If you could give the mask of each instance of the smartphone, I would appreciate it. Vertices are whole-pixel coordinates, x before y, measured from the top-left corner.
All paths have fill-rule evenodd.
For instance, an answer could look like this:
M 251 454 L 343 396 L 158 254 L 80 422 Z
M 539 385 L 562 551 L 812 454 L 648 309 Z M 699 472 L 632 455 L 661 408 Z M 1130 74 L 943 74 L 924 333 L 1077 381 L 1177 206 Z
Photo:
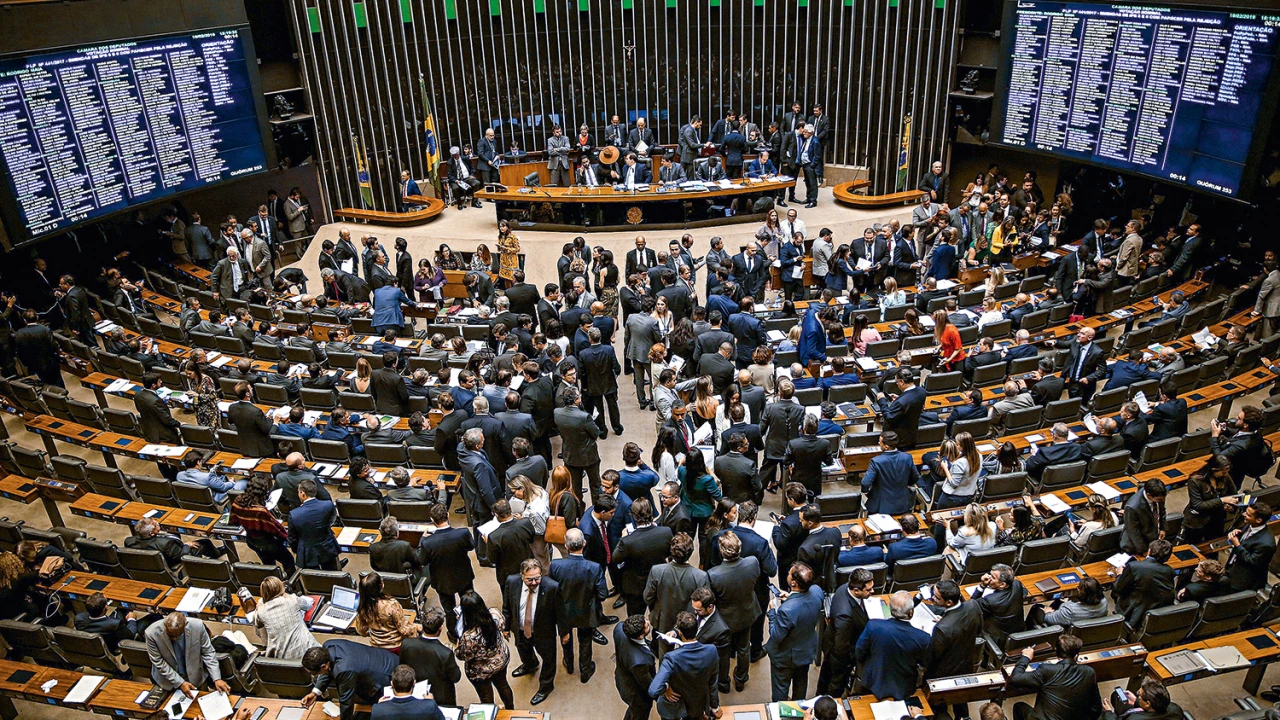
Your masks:
M 1113 693 L 1115 703 L 1122 705 L 1128 705 L 1128 698 L 1123 688 L 1116 686 Z
M 250 720 L 261 720 L 267 712 L 267 707 L 258 707 L 253 713 Z
M 771 594 L 776 597 L 780 597 L 782 591 L 775 585 L 771 583 L 767 586 Z

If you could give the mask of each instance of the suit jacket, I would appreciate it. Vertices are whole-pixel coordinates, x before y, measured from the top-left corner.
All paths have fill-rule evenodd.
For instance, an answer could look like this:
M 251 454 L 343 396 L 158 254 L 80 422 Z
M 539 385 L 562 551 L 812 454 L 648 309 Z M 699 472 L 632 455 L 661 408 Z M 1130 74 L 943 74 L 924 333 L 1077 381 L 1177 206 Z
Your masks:
M 579 407 L 569 406 L 554 410 L 555 424 L 561 434 L 564 452 L 564 464 L 576 467 L 586 467 L 601 462 L 596 441 L 604 434 L 588 414 Z
M 751 266 L 749 271 L 747 267 L 747 259 L 745 253 L 740 253 L 732 257 L 733 275 L 745 295 L 749 295 L 758 301 L 763 299 L 761 293 L 769 276 L 769 260 L 759 253 L 751 259 Z
M 656 659 L 650 647 L 645 642 L 636 642 L 627 637 L 623 628 L 623 623 L 616 623 L 613 632 L 613 645 L 615 649 L 615 684 L 621 698 L 627 705 L 648 710 L 651 700 L 648 696 L 648 689 L 654 678 Z
M 462 487 L 469 525 L 478 526 L 493 518 L 492 508 L 495 502 L 503 496 L 503 483 L 498 479 L 498 475 L 485 450 L 468 451 L 459 443 L 458 460 L 462 476 Z
M 1034 690 L 1036 694 L 1035 706 L 1028 716 L 1029 720 L 1069 720 L 1098 717 L 1101 712 L 1101 701 L 1096 674 L 1092 667 L 1071 662 L 1040 663 L 1034 671 L 1027 671 L 1031 660 L 1020 655 L 1009 678 L 1010 689 L 1016 688 L 1019 694 L 1028 694 Z
M 469 299 L 481 305 L 493 307 L 495 299 L 495 294 L 492 281 L 488 274 L 484 272 L 477 272 L 477 284 L 473 287 L 468 287 L 467 290 Z
M 561 633 L 567 633 L 572 628 L 585 629 L 594 628 L 602 622 L 601 602 L 608 594 L 603 566 L 580 555 L 572 555 L 551 561 L 549 576 L 559 587 L 559 624 Z
M 1065 388 L 1065 380 L 1057 375 L 1050 375 L 1042 378 L 1033 385 L 1030 390 L 1030 397 L 1035 405 L 1043 406 L 1060 399 Z
M 399 663 L 399 658 L 388 650 L 372 647 L 348 640 L 335 639 L 326 641 L 323 646 L 330 656 L 330 671 L 316 679 L 314 686 L 324 692 L 336 686 L 342 711 L 342 720 L 350 720 L 354 715 L 354 707 L 357 702 L 372 703 L 380 697 L 382 688 L 389 684 L 391 674 Z
M 60 372 L 59 351 L 51 330 L 47 326 L 40 324 L 30 324 L 18 330 L 13 336 L 17 356 L 29 373 L 42 372 L 56 374 Z
M 786 448 L 784 462 L 791 466 L 791 481 L 802 483 L 814 496 L 822 494 L 823 466 L 831 456 L 831 447 L 828 441 L 815 435 L 802 435 L 789 441 Z
M 502 523 L 489 534 L 486 544 L 487 550 L 486 558 L 494 566 L 496 577 L 500 588 L 514 575 L 519 584 L 520 565 L 524 560 L 533 558 L 532 543 L 536 535 L 531 521 L 526 518 L 519 518 Z
M 908 450 L 915 448 L 918 429 L 927 394 L 923 387 L 918 385 L 909 389 L 890 402 L 883 398 L 880 403 L 884 421 L 884 429 L 896 431 L 899 439 L 898 448 Z
M 212 287 L 216 289 L 222 297 L 237 297 L 234 288 L 234 275 L 230 258 L 224 257 L 217 264 L 212 272 L 211 281 Z M 254 277 L 250 263 L 245 257 L 241 256 L 238 261 L 241 273 L 240 291 L 245 290 L 251 278 Z
M 755 590 L 762 573 L 759 560 L 754 557 L 741 557 L 733 562 L 725 562 L 711 567 L 707 572 L 709 585 L 716 598 L 716 608 L 731 632 L 739 632 L 750 627 L 761 614 L 762 608 Z
M 693 642 L 670 650 L 663 657 L 658 670 L 648 689 L 649 696 L 656 699 L 660 718 L 664 720 L 676 720 L 682 718 L 704 718 L 720 706 L 717 682 L 719 670 L 719 654 L 715 646 L 697 642 Z M 664 693 L 668 686 L 680 699 L 674 703 L 667 700 Z
M 1104 364 L 1104 353 L 1096 342 L 1089 344 L 1086 352 L 1077 340 L 1072 340 L 1063 372 L 1064 379 L 1070 382 L 1089 376 L 1095 383 L 1104 376 L 1099 370 Z
M 867 472 L 863 476 L 861 482 L 862 491 L 866 499 L 867 514 L 885 513 L 896 516 L 908 512 L 913 504 L 909 488 L 917 483 L 920 476 L 910 454 L 899 450 L 883 452 L 871 459 Z
M 760 418 L 760 428 L 765 440 L 765 458 L 781 460 L 785 458 L 790 441 L 798 437 L 805 414 L 804 408 L 791 402 L 778 401 L 769 404 Z
M 917 537 L 903 537 L 889 544 L 886 549 L 885 560 L 891 574 L 897 561 L 928 557 L 939 553 L 938 543 L 935 539 L 925 534 Z
M 370 557 L 370 564 L 373 570 L 380 572 L 401 573 L 420 575 L 422 564 L 415 548 L 406 541 L 394 538 L 381 540 L 372 544 L 369 549 Z
M 673 534 L 684 532 L 692 537 L 694 530 L 693 522 L 685 503 L 680 501 L 673 509 L 664 507 L 658 519 L 657 524 L 664 527 L 670 528 Z
M 702 355 L 697 365 L 697 374 L 710 376 L 712 380 L 713 390 L 716 394 L 722 393 L 735 379 L 737 370 L 733 362 L 726 358 L 718 352 L 714 352 Z
M 221 679 L 218 661 L 207 629 L 203 621 L 193 618 L 188 618 L 183 634 L 185 646 L 185 676 L 179 675 L 175 669 L 178 662 L 173 642 L 168 636 L 163 622 L 154 623 L 147 628 L 145 635 L 148 656 L 151 663 L 151 680 L 166 691 L 178 688 L 184 682 L 189 682 L 198 687 Z
M 1233 592 L 1266 588 L 1269 565 L 1275 553 L 1276 543 L 1269 530 L 1265 527 L 1261 530 L 1241 539 L 1240 545 L 1232 548 L 1227 564 L 1227 578 Z
M 1119 431 L 1126 448 L 1130 450 L 1131 456 L 1136 459 L 1141 456 L 1142 448 L 1147 444 L 1148 431 L 1147 424 L 1142 417 L 1138 417 L 1122 426 Z
M 532 642 L 535 646 L 546 647 L 554 647 L 559 638 L 559 630 L 563 630 L 566 626 L 563 619 L 563 605 L 558 582 L 552 578 L 543 578 L 537 589 L 537 598 L 532 625 Z M 528 592 L 518 572 L 505 580 L 503 599 L 503 612 L 506 628 L 514 634 L 523 634 L 523 617 L 519 610 L 521 596 Z
M 724 497 L 730 498 L 739 503 L 754 499 L 762 489 L 757 474 L 757 464 L 751 458 L 736 452 L 729 452 L 716 458 L 714 462 L 714 473 L 721 484 Z
M 1035 479 L 1040 479 L 1046 468 L 1070 463 L 1085 459 L 1081 445 L 1069 442 L 1062 442 L 1040 447 L 1037 452 L 1027 460 L 1025 469 L 1028 475 Z
M 230 424 L 236 431 L 239 438 L 241 454 L 247 457 L 274 457 L 276 453 L 275 445 L 271 439 L 272 425 L 260 408 L 248 402 L 233 402 L 227 410 L 227 418 Z
M 773 528 L 772 541 L 777 554 L 778 569 L 781 577 L 785 578 L 790 567 L 795 561 L 800 547 L 807 536 L 807 531 L 800 525 L 799 510 L 792 510 Z
M 637 162 L 633 167 L 629 166 L 624 163 L 619 165 L 617 171 L 619 176 L 616 180 L 617 184 L 626 185 L 628 172 L 633 172 L 632 182 L 637 185 L 649 183 L 652 178 L 650 170 L 648 166 L 642 163 Z
M 841 548 L 842 538 L 840 530 L 836 528 L 824 527 L 808 533 L 797 550 L 796 560 L 809 566 L 815 573 L 815 585 L 821 586 L 824 591 L 835 591 L 835 573 L 836 561 Z
M 376 409 L 378 413 L 404 417 L 410 415 L 409 400 L 409 394 L 402 377 L 394 369 L 385 367 L 372 372 L 370 389 L 376 404 Z
M 642 254 L 636 249 L 633 249 L 627 253 L 626 257 L 625 272 L 628 277 L 638 272 L 645 272 L 650 268 L 657 266 L 656 254 L 654 250 L 646 247 Z
M 453 706 L 457 704 L 455 684 L 461 680 L 461 669 L 451 648 L 434 638 L 413 637 L 402 640 L 399 656 L 400 662 L 414 668 L 416 680 L 429 680 L 433 698 L 442 705 Z
M 913 694 L 917 688 L 918 668 L 926 666 L 930 658 L 930 636 L 906 622 L 892 619 L 885 620 L 877 619 L 868 622 L 856 645 L 855 654 L 859 677 L 863 685 L 878 698 L 905 698 Z
M 618 390 L 617 377 L 622 372 L 613 345 L 596 344 L 590 346 L 579 353 L 579 364 L 582 383 L 585 392 L 594 395 L 616 394 Z
M 1023 609 L 1026 591 L 1021 582 L 1015 579 L 1010 586 L 1002 590 L 990 593 L 978 599 L 977 603 L 983 614 L 985 631 L 1002 642 L 1004 637 L 1011 633 L 1024 631 L 1026 627 Z
M 339 556 L 340 550 L 332 531 L 336 517 L 335 507 L 333 502 L 316 498 L 308 501 L 290 511 L 288 526 L 289 543 L 297 558 L 298 565 L 305 568 L 318 568 Z
M 965 601 L 943 613 L 935 626 L 931 637 L 930 656 L 924 675 L 925 680 L 973 673 L 979 659 L 979 647 L 974 641 L 981 636 L 983 628 L 983 614 L 976 600 Z
M 1187 434 L 1187 401 L 1181 397 L 1158 404 L 1145 416 L 1144 420 L 1153 425 L 1148 438 L 1150 443 L 1170 438 L 1183 436 Z
M 151 443 L 165 443 L 175 445 L 180 442 L 179 423 L 171 414 L 167 404 L 153 390 L 143 388 L 139 390 L 134 397 L 136 407 L 138 411 L 140 428 L 144 437 Z
M 1125 502 L 1122 527 L 1124 528 L 1120 543 L 1121 550 L 1131 555 L 1138 556 L 1145 555 L 1151 542 L 1155 541 L 1165 525 L 1165 506 L 1161 504 L 1158 515 L 1156 509 L 1145 497 L 1145 492 L 1140 489 Z
M 547 138 L 546 153 L 548 160 L 548 169 L 557 169 L 570 170 L 570 161 L 568 155 L 571 148 L 571 144 L 569 138 L 563 135 L 559 137 L 553 135 Z
M 612 555 L 613 562 L 621 567 L 621 592 L 627 595 L 641 596 L 644 592 L 651 569 L 662 564 L 666 559 L 670 542 L 674 534 L 671 528 L 659 525 L 639 527 L 620 539 L 614 548 Z
M 1124 439 L 1118 435 L 1107 436 L 1097 435 L 1092 437 L 1081 445 L 1081 452 L 1083 459 L 1090 460 L 1100 455 L 1124 449 Z
M 1280 270 L 1272 270 L 1261 282 L 1253 311 L 1267 318 L 1274 318 L 1280 316 Z
M 371 720 L 443 720 L 444 717 L 434 699 L 421 699 L 411 696 L 406 697 L 394 697 L 378 702 L 372 706 Z
M 430 534 L 424 534 L 419 544 L 419 551 L 422 562 L 429 569 L 432 585 L 440 595 L 452 595 L 460 593 L 472 586 L 475 577 L 470 556 L 470 552 L 474 549 L 473 533 L 465 527 L 451 527 L 437 530 Z
M 693 591 L 700 587 L 709 587 L 709 583 L 707 573 L 686 563 L 678 564 L 668 562 L 651 568 L 644 593 L 645 604 L 650 608 L 650 619 L 654 629 L 659 632 L 667 632 L 674 628 L 676 615 L 681 612 L 691 610 L 689 599 Z

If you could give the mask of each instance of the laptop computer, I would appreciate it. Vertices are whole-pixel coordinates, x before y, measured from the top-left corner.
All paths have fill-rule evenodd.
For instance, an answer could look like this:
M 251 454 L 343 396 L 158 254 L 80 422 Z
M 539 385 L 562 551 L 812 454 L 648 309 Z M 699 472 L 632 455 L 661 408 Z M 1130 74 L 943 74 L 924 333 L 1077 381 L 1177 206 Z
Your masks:
M 319 617 L 316 618 L 313 624 L 327 626 L 335 629 L 344 630 L 350 626 L 356 616 L 359 599 L 359 594 L 354 590 L 347 588 L 336 586 L 332 588 L 330 601 Z

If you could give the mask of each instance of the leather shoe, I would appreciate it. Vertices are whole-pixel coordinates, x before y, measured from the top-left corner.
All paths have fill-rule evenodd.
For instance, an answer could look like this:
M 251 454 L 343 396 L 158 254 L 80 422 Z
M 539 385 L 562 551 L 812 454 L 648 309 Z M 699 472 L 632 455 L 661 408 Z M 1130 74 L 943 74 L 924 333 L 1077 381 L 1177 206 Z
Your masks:
M 521 664 L 511 674 L 512 677 L 518 677 L 535 674 L 538 668 L 537 664 L 531 667 Z
M 624 431 L 624 427 L 622 426 L 617 426 L 614 430 L 615 435 L 619 435 L 620 436 Z
M 718 692 L 722 694 L 728 694 L 730 691 L 730 685 L 727 683 L 718 685 Z
M 580 675 L 580 681 L 584 684 L 588 683 L 590 679 L 593 675 L 596 669 L 596 664 L 593 662 L 582 668 Z
M 479 208 L 483 207 L 482 202 L 478 199 L 473 199 L 472 203 L 473 207 Z
M 607 645 L 607 640 L 604 635 L 597 630 L 593 630 L 592 641 L 599 645 Z
M 755 663 L 766 656 L 767 653 L 762 650 L 757 653 L 752 653 L 750 657 L 750 662 Z
M 574 671 L 574 662 L 572 657 L 567 656 L 563 658 L 562 664 L 568 673 L 572 674 Z
M 545 692 L 539 691 L 531 698 L 530 703 L 532 705 L 537 705 L 546 700 L 550 693 L 550 691 Z
M 606 615 L 602 617 L 602 625 L 612 625 L 618 623 L 621 619 L 617 616 L 610 615 Z
M 781 199 L 777 201 L 776 205 L 780 206 L 781 207 L 787 207 L 787 203 Z
M 805 204 L 805 208 L 814 208 L 818 205 L 815 201 L 810 203 Z
M 612 609 L 617 609 L 622 607 L 626 604 L 625 598 L 619 596 L 612 605 Z
M 746 680 L 739 681 L 735 679 L 734 684 L 735 691 L 740 693 L 744 691 L 746 684 Z

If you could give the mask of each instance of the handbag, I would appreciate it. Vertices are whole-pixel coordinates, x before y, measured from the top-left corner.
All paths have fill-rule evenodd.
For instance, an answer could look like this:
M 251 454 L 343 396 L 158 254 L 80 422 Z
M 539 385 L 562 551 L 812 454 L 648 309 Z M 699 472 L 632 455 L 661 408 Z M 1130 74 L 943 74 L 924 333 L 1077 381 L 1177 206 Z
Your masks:
M 559 545 L 563 545 L 567 528 L 565 518 L 561 516 L 549 516 L 546 521 L 546 527 L 544 535 L 544 539 L 549 543 Z
M 51 581 L 57 579 L 67 572 L 64 566 L 64 558 L 57 556 L 48 556 L 43 560 L 38 572 L 39 578 L 43 581 Z
M 1081 314 L 1073 314 L 1069 316 L 1069 323 L 1078 323 L 1084 320 L 1085 316 Z

